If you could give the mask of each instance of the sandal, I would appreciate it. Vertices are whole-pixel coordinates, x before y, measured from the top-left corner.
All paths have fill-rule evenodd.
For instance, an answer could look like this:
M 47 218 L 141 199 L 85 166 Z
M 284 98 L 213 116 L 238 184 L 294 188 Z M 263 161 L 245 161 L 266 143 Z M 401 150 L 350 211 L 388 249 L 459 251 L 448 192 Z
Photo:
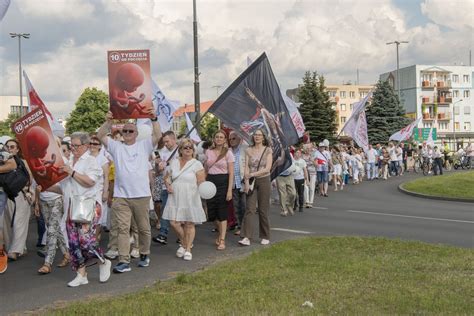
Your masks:
M 220 244 L 220 238 L 218 237 L 215 241 L 216 246 L 219 246 Z
M 70 262 L 71 261 L 69 256 L 64 256 L 62 260 L 62 261 L 56 266 L 60 268 L 68 266 Z
M 217 247 L 217 250 L 225 250 L 226 246 L 225 245 L 225 240 L 223 239 L 221 239 Z
M 51 273 L 51 265 L 45 264 L 38 270 L 39 275 L 40 274 L 43 275 Z

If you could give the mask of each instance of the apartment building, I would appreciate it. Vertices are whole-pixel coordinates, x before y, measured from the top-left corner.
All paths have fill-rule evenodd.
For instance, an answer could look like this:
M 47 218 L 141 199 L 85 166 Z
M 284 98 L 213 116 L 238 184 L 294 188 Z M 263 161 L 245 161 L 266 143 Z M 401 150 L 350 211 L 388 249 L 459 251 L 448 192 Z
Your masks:
M 174 112 L 173 117 L 173 122 L 171 128 L 171 130 L 177 134 L 178 134 L 181 126 L 185 120 L 185 116 L 183 115 L 187 112 L 191 120 L 194 120 L 196 114 L 195 113 L 195 108 L 194 104 L 186 104 L 182 106 L 181 106 Z M 202 114 L 206 112 L 212 105 L 214 101 L 206 101 L 200 103 L 200 113 Z
M 453 149 L 466 146 L 470 142 L 474 142 L 474 99 L 472 95 L 474 91 L 474 67 L 470 66 L 413 65 L 399 70 L 400 78 L 400 100 L 408 115 L 413 118 L 422 118 L 418 126 L 419 129 L 436 129 L 438 142 L 447 141 Z M 397 71 L 395 70 L 380 75 L 380 80 L 388 80 L 394 89 L 398 91 Z
M 6 119 L 10 113 L 21 114 L 21 113 L 26 114 L 28 111 L 28 101 L 26 96 L 23 96 L 23 112 L 20 105 L 20 97 L 18 96 L 0 96 L 0 121 L 2 121 Z

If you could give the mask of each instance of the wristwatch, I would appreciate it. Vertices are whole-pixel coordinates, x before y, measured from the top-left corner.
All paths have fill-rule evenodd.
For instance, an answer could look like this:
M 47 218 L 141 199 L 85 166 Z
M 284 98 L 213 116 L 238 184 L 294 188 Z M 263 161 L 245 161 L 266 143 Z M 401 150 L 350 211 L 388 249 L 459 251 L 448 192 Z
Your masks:
M 156 115 L 154 118 L 150 118 L 151 121 L 155 122 L 159 119 L 158 118 Z

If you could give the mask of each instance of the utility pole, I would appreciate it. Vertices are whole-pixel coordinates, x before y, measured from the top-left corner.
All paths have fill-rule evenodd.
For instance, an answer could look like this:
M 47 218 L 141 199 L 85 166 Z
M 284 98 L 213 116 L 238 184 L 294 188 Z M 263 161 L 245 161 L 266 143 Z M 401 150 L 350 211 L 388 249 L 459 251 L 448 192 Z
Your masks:
M 10 33 L 10 37 L 13 38 L 18 38 L 18 46 L 19 66 L 19 77 L 20 97 L 20 115 L 23 116 L 23 101 L 22 80 L 22 74 L 21 53 L 21 38 L 29 39 L 30 35 L 29 33 Z
M 199 78 L 200 72 L 199 74 L 198 57 L 198 37 L 196 5 L 196 0 L 193 0 L 193 28 L 194 50 L 194 98 L 195 110 L 196 114 L 195 121 L 196 123 L 200 121 L 200 97 Z M 199 133 L 199 126 L 195 126 L 198 133 Z
M 396 44 L 396 48 L 397 66 L 397 84 L 398 96 L 400 102 L 400 84 L 399 67 L 399 45 L 403 43 L 408 43 L 408 41 L 396 41 L 392 42 L 386 43 L 386 45 Z

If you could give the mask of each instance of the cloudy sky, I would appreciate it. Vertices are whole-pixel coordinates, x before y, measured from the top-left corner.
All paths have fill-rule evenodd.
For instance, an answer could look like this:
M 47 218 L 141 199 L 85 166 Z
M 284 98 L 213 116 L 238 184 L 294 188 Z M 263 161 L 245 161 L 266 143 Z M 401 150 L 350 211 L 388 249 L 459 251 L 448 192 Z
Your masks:
M 282 89 L 294 88 L 300 83 L 305 70 L 317 71 L 325 76 L 328 85 L 356 80 L 356 70 L 359 69 L 361 84 L 373 84 L 379 74 L 396 68 L 395 47 L 385 43 L 396 40 L 406 40 L 410 43 L 400 46 L 400 67 L 416 64 L 469 64 L 469 50 L 474 48 L 474 0 L 197 0 L 198 6 L 201 101 L 214 99 L 245 69 L 247 56 L 254 60 L 265 50 Z M 18 42 L 8 36 L 9 32 L 31 32 L 31 38 L 22 42 L 22 64 L 38 92 L 52 112 L 60 117 L 67 116 L 85 87 L 95 87 L 108 91 L 106 51 L 120 49 L 150 49 L 153 78 L 169 98 L 183 103 L 193 103 L 193 59 L 192 0 L 11 0 L 10 8 L 0 25 L 0 95 L 18 95 Z M 221 86 L 218 92 L 215 86 Z

